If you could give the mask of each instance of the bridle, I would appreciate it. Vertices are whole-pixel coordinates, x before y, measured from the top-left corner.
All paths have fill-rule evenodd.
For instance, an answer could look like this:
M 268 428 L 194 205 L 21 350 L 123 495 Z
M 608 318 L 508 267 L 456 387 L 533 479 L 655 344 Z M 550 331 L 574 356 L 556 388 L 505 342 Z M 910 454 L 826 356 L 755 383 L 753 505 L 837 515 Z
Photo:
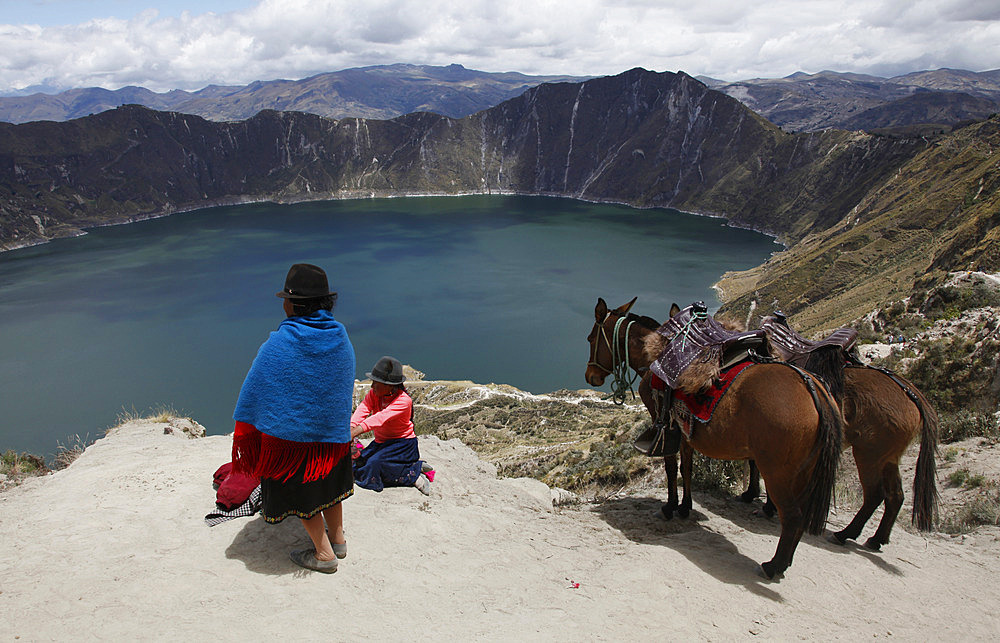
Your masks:
M 638 370 L 630 377 L 627 351 L 630 330 L 635 320 L 628 320 L 625 315 L 616 320 L 611 339 L 605 329 L 605 324 L 613 313 L 609 311 L 601 322 L 595 324 L 600 331 L 600 336 L 595 338 L 592 344 L 590 359 L 587 366 L 594 366 L 613 377 L 612 388 L 610 396 L 614 403 L 619 405 L 624 403 L 626 391 L 631 393 L 634 400 L 635 396 L 633 385 L 639 374 Z M 612 357 L 612 366 L 608 368 L 597 362 L 597 354 L 598 344 L 602 338 Z M 619 337 L 624 321 L 624 336 L 623 349 L 619 349 Z

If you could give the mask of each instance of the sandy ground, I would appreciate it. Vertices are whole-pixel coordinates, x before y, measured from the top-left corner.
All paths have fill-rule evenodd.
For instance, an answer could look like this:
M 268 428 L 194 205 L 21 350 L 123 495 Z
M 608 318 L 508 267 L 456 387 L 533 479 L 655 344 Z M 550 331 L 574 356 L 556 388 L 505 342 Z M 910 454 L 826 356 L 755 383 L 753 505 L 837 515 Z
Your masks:
M 237 519 L 209 529 L 202 519 L 213 506 L 212 472 L 229 457 L 230 439 L 224 436 L 192 439 L 163 434 L 164 424 L 137 420 L 96 442 L 69 468 L 0 493 L 0 640 L 204 640 L 257 640 L 280 636 L 300 640 L 474 639 L 489 640 L 618 640 L 654 636 L 657 640 L 808 639 L 995 640 L 1000 637 L 1000 542 L 995 529 L 960 538 L 912 533 L 898 527 L 882 553 L 834 545 L 821 538 L 806 535 L 784 580 L 769 583 L 758 574 L 758 563 L 772 557 L 779 527 L 737 501 L 696 495 L 693 519 L 664 521 L 656 514 L 664 495 L 658 490 L 590 505 L 552 508 L 550 490 L 537 480 L 496 479 L 495 470 L 458 441 L 421 438 L 421 452 L 438 470 L 430 498 L 413 489 L 388 489 L 380 494 L 359 489 L 344 505 L 349 554 L 333 576 L 304 571 L 288 560 L 288 551 L 309 543 L 298 520 L 270 526 L 257 517 Z M 830 521 L 838 529 L 852 516 L 840 511 Z

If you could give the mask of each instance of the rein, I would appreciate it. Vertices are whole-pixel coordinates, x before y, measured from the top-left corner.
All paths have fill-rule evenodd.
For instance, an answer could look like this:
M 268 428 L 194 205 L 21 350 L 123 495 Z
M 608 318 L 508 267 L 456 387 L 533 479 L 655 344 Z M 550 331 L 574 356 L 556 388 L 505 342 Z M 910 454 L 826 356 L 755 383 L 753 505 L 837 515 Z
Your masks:
M 619 349 L 619 334 L 622 324 L 626 321 L 626 317 L 621 317 L 616 321 L 612 335 L 614 341 L 608 338 L 604 325 L 611 313 L 609 312 L 599 325 L 601 338 L 603 338 L 612 356 L 612 365 L 610 369 L 596 362 L 596 354 L 598 341 L 595 340 L 589 365 L 595 366 L 613 377 L 612 389 L 610 397 L 614 403 L 619 405 L 624 404 L 627 392 L 631 393 L 634 400 L 635 398 L 634 383 L 640 374 L 636 371 L 629 377 L 630 367 L 628 363 L 628 338 L 631 327 L 636 321 L 628 319 L 624 332 L 624 349 Z

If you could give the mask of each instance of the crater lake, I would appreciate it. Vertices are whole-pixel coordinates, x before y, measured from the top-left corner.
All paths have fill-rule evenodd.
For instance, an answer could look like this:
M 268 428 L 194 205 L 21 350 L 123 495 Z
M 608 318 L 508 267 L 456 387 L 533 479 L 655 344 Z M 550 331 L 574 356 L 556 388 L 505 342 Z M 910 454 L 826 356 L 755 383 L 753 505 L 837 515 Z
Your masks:
M 633 311 L 663 320 L 672 301 L 684 306 L 698 299 L 718 308 L 712 285 L 724 271 L 755 267 L 781 247 L 764 234 L 726 226 L 726 221 L 664 209 L 642 209 L 547 197 L 467 196 L 402 198 L 218 207 L 130 224 L 90 230 L 88 234 L 0 254 L 0 448 L 52 456 L 60 445 L 97 439 L 124 414 L 170 408 L 203 424 L 211 435 L 232 431 L 232 412 L 242 381 L 260 345 L 284 317 L 279 292 L 290 264 L 304 261 L 324 267 L 339 298 L 333 313 L 346 327 L 356 351 L 358 379 L 383 355 L 394 356 L 434 379 L 508 384 L 535 393 L 587 388 L 584 378 L 594 307 L 599 296 L 615 307 L 639 296 Z

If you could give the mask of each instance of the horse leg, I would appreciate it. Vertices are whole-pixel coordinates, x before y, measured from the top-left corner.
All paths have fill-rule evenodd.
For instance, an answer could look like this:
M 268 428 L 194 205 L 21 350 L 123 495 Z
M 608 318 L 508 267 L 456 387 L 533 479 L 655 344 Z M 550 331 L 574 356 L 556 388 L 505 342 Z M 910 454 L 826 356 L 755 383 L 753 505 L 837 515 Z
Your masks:
M 692 508 L 692 486 L 693 450 L 690 444 L 687 440 L 682 440 L 680 449 L 681 463 L 681 475 L 684 487 L 684 495 L 682 503 L 678 510 L 678 515 L 682 518 L 688 518 Z
M 756 463 L 753 459 L 748 460 L 749 468 L 749 477 L 747 489 L 738 497 L 742 502 L 749 503 L 757 499 L 760 494 L 760 483 L 759 485 L 760 475 Z
M 676 454 L 673 454 L 664 456 L 664 465 L 668 495 L 668 502 L 661 507 L 661 511 L 664 517 L 668 520 L 672 519 L 674 513 L 678 508 L 677 473 L 677 459 Z M 687 487 L 685 487 L 685 496 L 687 493 Z
M 856 540 L 860 534 L 864 526 L 885 498 L 881 476 L 877 468 L 877 462 L 866 462 L 855 450 L 855 455 L 859 476 L 863 491 L 863 503 L 857 514 L 847 526 L 833 535 L 840 544 L 844 544 L 848 539 Z
M 882 483 L 885 494 L 885 503 L 883 515 L 875 534 L 866 541 L 865 547 L 874 551 L 879 551 L 882 545 L 889 543 L 890 534 L 903 503 L 904 497 L 901 478 L 897 463 L 887 463 L 883 470 Z
M 757 499 L 760 494 L 760 488 L 759 484 L 760 476 L 755 460 L 748 460 L 749 466 L 749 478 L 747 490 L 740 495 L 739 499 L 744 502 L 749 503 Z M 768 495 L 762 508 L 764 515 L 768 518 L 772 518 L 776 512 L 776 508 L 769 495 Z
M 781 528 L 778 544 L 773 558 L 769 561 L 761 563 L 761 568 L 768 579 L 780 578 L 792 562 L 794 552 L 804 532 L 805 525 L 801 509 L 792 502 L 786 502 L 778 505 Z
M 667 520 L 671 519 L 678 506 L 677 477 L 677 463 L 676 454 L 664 455 L 664 466 L 666 482 L 668 493 L 668 502 L 661 507 L 661 512 Z M 666 402 L 662 398 L 658 399 L 658 395 L 662 397 L 662 391 L 653 391 L 650 382 L 650 375 L 648 372 L 640 382 L 638 388 L 638 393 L 647 410 L 654 425 L 660 418 L 660 406 Z

